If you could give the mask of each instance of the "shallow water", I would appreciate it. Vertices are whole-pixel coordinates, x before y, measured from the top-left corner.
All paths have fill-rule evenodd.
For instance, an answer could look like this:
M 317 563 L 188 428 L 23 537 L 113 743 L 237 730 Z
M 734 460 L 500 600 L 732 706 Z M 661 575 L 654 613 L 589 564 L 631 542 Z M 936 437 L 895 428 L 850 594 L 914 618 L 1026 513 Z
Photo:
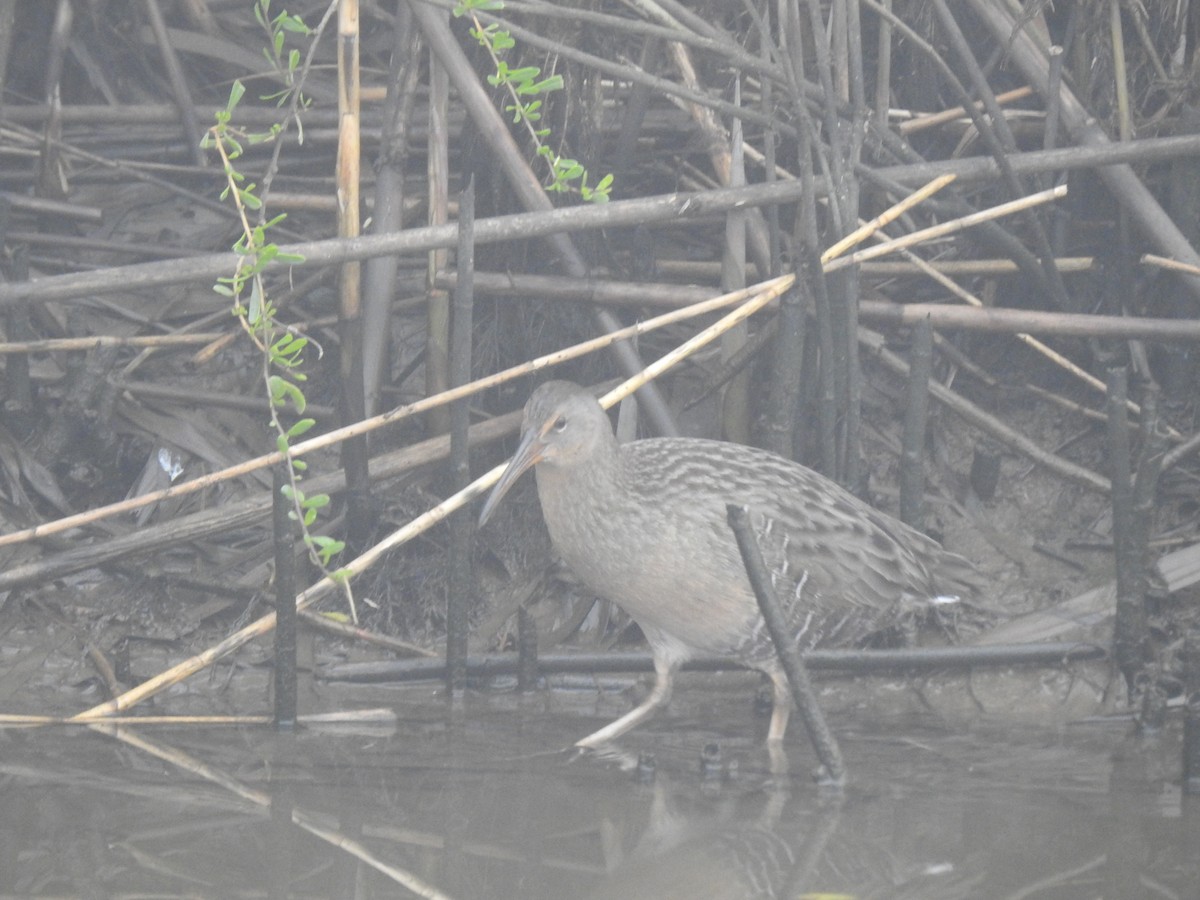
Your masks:
M 0 896 L 394 897 L 507 898 L 794 898 L 821 894 L 868 898 L 1085 898 L 1196 897 L 1200 884 L 1200 803 L 1180 801 L 1177 727 L 1150 741 L 1131 738 L 1124 724 L 1059 728 L 939 727 L 905 714 L 900 721 L 838 713 L 833 718 L 851 778 L 841 795 L 817 788 L 809 776 L 814 759 L 798 726 L 788 736 L 789 773 L 773 775 L 758 721 L 742 692 L 699 691 L 627 738 L 625 762 L 644 758 L 640 777 L 615 758 L 573 758 L 559 750 L 606 720 L 607 712 L 577 708 L 558 692 L 526 698 L 472 694 L 448 707 L 432 689 L 376 690 L 371 698 L 397 708 L 400 721 L 390 726 L 308 727 L 287 735 L 264 729 L 144 727 L 115 736 L 84 729 L 0 730 Z M 715 742 L 720 756 L 702 769 L 701 752 Z

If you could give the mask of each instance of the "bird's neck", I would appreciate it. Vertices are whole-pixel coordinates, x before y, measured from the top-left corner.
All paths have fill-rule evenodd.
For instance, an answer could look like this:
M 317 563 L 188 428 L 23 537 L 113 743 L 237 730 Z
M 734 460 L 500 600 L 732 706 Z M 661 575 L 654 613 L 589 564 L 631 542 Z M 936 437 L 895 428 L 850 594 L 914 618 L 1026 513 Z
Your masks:
M 585 520 L 627 495 L 627 472 L 621 449 L 615 438 L 610 434 L 598 442 L 585 457 L 565 462 L 539 464 L 535 469 L 539 496 L 547 524 L 553 529 L 556 522 L 566 524 L 567 520 L 578 522 Z

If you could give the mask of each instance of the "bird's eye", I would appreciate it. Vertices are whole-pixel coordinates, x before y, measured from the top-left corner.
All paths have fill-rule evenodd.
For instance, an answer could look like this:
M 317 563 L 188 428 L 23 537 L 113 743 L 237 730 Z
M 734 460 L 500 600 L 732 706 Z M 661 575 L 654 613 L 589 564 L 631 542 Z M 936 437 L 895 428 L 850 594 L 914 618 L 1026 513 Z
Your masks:
M 561 433 L 565 431 L 567 427 L 567 418 L 564 416 L 559 416 L 553 421 L 551 428 L 556 433 Z

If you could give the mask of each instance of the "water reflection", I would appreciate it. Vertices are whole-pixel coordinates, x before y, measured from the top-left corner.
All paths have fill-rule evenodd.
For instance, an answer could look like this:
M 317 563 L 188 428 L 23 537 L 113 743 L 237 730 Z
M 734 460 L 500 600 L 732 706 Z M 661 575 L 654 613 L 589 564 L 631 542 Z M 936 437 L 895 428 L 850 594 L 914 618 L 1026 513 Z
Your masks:
M 626 748 L 634 756 L 653 751 L 656 765 L 640 777 L 606 761 L 557 753 L 581 727 L 579 721 L 528 708 L 492 709 L 481 702 L 450 715 L 441 705 L 404 713 L 397 729 L 306 730 L 290 735 L 261 730 L 111 729 L 108 734 L 67 730 L 0 731 L 0 896 L 191 896 L 533 898 L 796 898 L 817 894 L 876 898 L 1193 896 L 1200 879 L 1197 814 L 1178 795 L 1178 746 L 1171 728 L 1153 743 L 1124 738 L 1119 727 L 1053 734 L 940 731 L 893 723 L 838 722 L 852 782 L 842 795 L 820 792 L 807 777 L 813 758 L 800 743 L 788 744 L 792 772 L 781 776 L 753 737 L 679 728 L 678 719 L 640 734 Z M 703 747 L 715 741 L 720 754 L 701 765 Z

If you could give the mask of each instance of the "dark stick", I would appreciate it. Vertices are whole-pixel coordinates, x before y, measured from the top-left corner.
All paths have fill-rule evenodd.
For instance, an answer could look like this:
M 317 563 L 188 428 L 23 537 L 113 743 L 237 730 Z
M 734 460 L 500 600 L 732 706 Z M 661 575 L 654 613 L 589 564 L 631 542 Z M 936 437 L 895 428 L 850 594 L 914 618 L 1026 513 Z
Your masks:
M 1054 45 L 1049 48 L 1049 93 L 1046 100 L 1046 117 L 1044 129 L 1043 150 L 1054 150 L 1057 144 L 1060 114 L 1060 104 L 1058 94 L 1061 83 L 1064 51 L 1062 46 Z M 1045 186 L 1049 187 L 1050 178 Z
M 732 291 L 746 287 L 747 228 L 748 224 L 747 212 L 740 210 L 731 210 L 725 217 L 724 241 L 722 254 L 721 283 L 723 290 Z M 723 392 L 721 408 L 722 430 L 727 439 L 740 443 L 747 443 L 750 439 L 750 373 L 744 369 L 733 376 Z M 735 119 L 730 127 L 730 186 L 739 186 L 746 183 L 742 122 Z M 744 323 L 723 336 L 721 340 L 721 355 L 724 360 L 735 354 L 748 342 L 748 325 Z M 734 103 L 741 105 L 741 80 L 735 76 L 733 87 Z
M 25 428 L 32 426 L 32 422 L 24 421 L 33 409 L 34 390 L 30 374 L 30 360 L 27 354 L 17 354 L 3 362 L 6 384 L 0 398 L 4 406 L 7 419 L 18 426 L 7 426 L 23 438 Z M 4 319 L 9 339 L 13 341 L 28 341 L 36 337 L 30 318 L 30 302 L 23 301 L 11 307 Z M 10 251 L 9 273 L 12 281 L 27 281 L 29 276 L 29 245 L 17 243 Z M 6 242 L 11 239 L 8 228 L 11 205 L 0 196 L 0 233 L 6 234 Z
M 1159 389 L 1156 384 L 1150 383 L 1141 397 L 1141 444 L 1136 475 L 1133 483 L 1132 508 L 1136 539 L 1141 562 L 1139 567 L 1143 584 L 1146 580 L 1146 555 L 1151 535 L 1159 475 L 1162 470 L 1165 453 L 1166 435 L 1161 425 L 1157 412 Z
M 403 229 L 404 177 L 411 110 L 416 92 L 416 80 L 419 69 L 411 12 L 407 4 L 399 4 L 397 8 L 382 130 L 377 160 L 372 232 L 377 233 L 394 233 Z M 400 258 L 390 254 L 369 259 L 363 269 L 363 364 L 365 384 L 365 411 L 368 416 L 377 414 L 381 405 L 380 391 L 389 357 L 389 324 Z
M 805 314 L 806 283 L 798 278 L 797 284 L 780 298 L 780 311 L 773 344 L 771 389 L 768 406 L 769 412 L 765 435 L 767 448 L 789 459 L 796 458 L 795 436 L 798 406 L 801 398 L 803 363 L 807 318 Z
M 1183 659 L 1185 686 L 1185 717 L 1183 747 L 1183 787 L 1186 794 L 1200 797 L 1200 627 L 1194 627 L 1189 630 L 1185 640 Z
M 145 14 L 155 38 L 167 73 L 172 93 L 178 107 L 181 121 L 194 163 L 198 166 L 206 166 L 205 154 L 201 147 L 201 136 L 204 130 L 200 127 L 190 89 L 179 58 L 171 42 L 163 15 L 158 3 L 153 0 L 148 0 L 144 4 Z
M 778 205 L 768 205 L 765 213 L 768 232 L 768 252 L 770 259 L 770 275 L 775 278 L 782 273 L 782 237 Z M 777 132 L 773 129 L 768 127 L 762 134 L 764 158 L 764 181 L 769 184 L 777 182 L 776 158 Z M 772 84 L 768 79 L 762 83 L 761 94 L 762 111 L 774 119 L 775 98 Z M 769 59 L 770 47 L 765 39 L 769 31 L 769 26 L 760 17 L 759 22 L 760 32 L 764 39 L 760 48 L 760 54 L 765 61 Z
M 1104 658 L 1108 654 L 1105 648 L 1092 644 L 1057 642 L 859 650 L 813 650 L 804 655 L 808 669 L 858 674 L 877 672 L 905 672 L 992 666 L 1035 665 L 1058 666 L 1071 662 Z M 445 677 L 445 663 L 442 659 L 425 658 L 328 665 L 321 670 L 322 678 L 367 683 L 438 680 Z M 655 671 L 650 653 L 580 653 L 539 655 L 538 670 L 542 675 L 573 674 L 634 673 Z M 467 664 L 469 676 L 483 678 L 516 673 L 519 663 L 516 653 L 468 656 Z M 697 657 L 682 664 L 683 671 L 720 671 L 743 667 L 725 657 Z
M 517 669 L 518 691 L 525 692 L 535 689 L 538 679 L 539 666 L 538 657 L 538 634 L 536 622 L 532 614 L 523 606 L 518 609 L 518 664 Z
M 1127 369 L 1123 366 L 1112 366 L 1107 372 L 1108 392 L 1107 410 L 1112 488 L 1112 501 L 1117 591 L 1113 644 L 1114 661 L 1126 680 L 1127 687 L 1132 695 L 1136 677 L 1145 663 L 1146 617 L 1144 603 L 1143 579 L 1139 578 L 1140 562 L 1135 536 L 1129 429 L 1127 415 Z
M 1177 343 L 1200 341 L 1200 322 L 1194 319 L 1156 318 L 1094 314 L 1047 312 L 1035 310 L 988 307 L 955 307 L 934 303 L 902 304 L 864 299 L 860 301 L 860 319 L 878 326 L 911 326 L 928 317 L 937 331 L 946 329 L 1011 334 L 1026 332 L 1034 334 L 1137 339 Z M 667 284 L 644 281 L 603 281 L 503 272 L 476 272 L 476 291 L 496 296 L 543 297 L 561 300 L 574 300 L 618 306 L 652 306 L 658 308 L 673 308 L 715 297 L 720 290 L 696 285 Z M 897 264 L 870 261 L 862 265 L 865 273 L 884 275 L 902 273 Z M 438 286 L 453 286 L 453 274 L 438 277 Z M 1180 462 L 1173 450 L 1165 466 Z M 800 312 L 813 307 L 811 299 L 800 306 Z M 807 289 L 808 279 L 799 278 L 803 289 Z M 1200 436 L 1190 440 L 1200 443 Z
M 866 479 L 862 449 L 862 409 L 863 375 L 859 355 L 860 348 L 857 337 L 859 330 L 860 269 L 853 267 L 840 273 L 838 283 L 840 290 L 839 317 L 845 320 L 846 386 L 843 411 L 844 427 L 844 460 L 843 483 L 857 490 L 865 485 Z M 842 178 L 843 226 L 848 233 L 859 219 L 862 196 L 861 185 L 857 173 L 862 160 L 863 143 L 870 114 L 865 101 L 861 24 L 859 3 L 845 3 L 845 24 L 847 43 L 847 64 L 849 97 L 851 103 L 850 126 L 846 149 L 847 164 Z
M 625 103 L 614 148 L 612 165 L 615 172 L 624 172 L 633 170 L 637 156 L 637 141 L 643 127 L 653 96 L 649 87 L 644 84 L 635 83 L 632 87 Z M 638 67 L 647 70 L 651 69 L 658 54 L 662 53 L 662 41 L 654 37 L 646 37 L 643 43 Z
M 462 508 L 452 519 L 451 562 L 447 606 L 447 688 L 453 691 L 465 687 L 469 628 L 468 615 L 469 599 L 474 595 L 473 559 L 474 513 Z M 472 347 L 474 244 L 474 179 L 472 175 L 459 199 L 459 239 L 456 258 L 457 278 L 454 292 L 450 340 L 450 382 L 455 388 L 471 380 Z M 459 491 L 471 481 L 468 451 L 469 397 L 452 403 L 450 412 L 451 442 L 450 464 L 453 488 Z
M 924 449 L 929 403 L 929 380 L 932 373 L 932 326 L 927 318 L 914 328 L 910 359 L 907 399 L 903 428 L 900 481 L 900 520 L 921 530 L 925 481 L 924 468 Z
M 276 626 L 274 630 L 274 719 L 276 727 L 281 730 L 294 729 L 297 713 L 297 662 L 296 611 L 295 600 L 297 593 L 295 569 L 294 527 L 291 515 L 295 505 L 283 494 L 283 488 L 290 483 L 283 463 L 273 468 L 272 517 L 274 542 Z
M 814 127 L 802 98 L 794 97 L 794 104 L 801 127 L 800 168 L 800 183 L 809 187 L 801 196 L 796 213 L 795 232 L 799 234 L 800 246 L 798 255 L 800 279 L 812 292 L 816 314 L 816 334 L 819 345 L 819 367 L 820 399 L 818 409 L 818 429 L 822 466 L 826 475 L 837 475 L 835 389 L 833 370 L 833 338 L 828 290 L 820 259 L 819 234 L 814 186 L 813 147 L 815 143 Z M 795 44 L 796 66 L 803 67 L 800 42 Z M 798 28 L 794 38 L 799 41 Z
M 1157 408 L 1159 388 L 1152 381 L 1146 388 L 1141 399 L 1141 447 L 1131 493 L 1131 551 L 1136 587 L 1133 596 L 1142 598 L 1140 622 L 1135 619 L 1132 627 L 1142 629 L 1140 634 L 1133 635 L 1144 651 L 1144 662 L 1150 662 L 1148 625 L 1145 604 L 1150 587 L 1150 568 L 1149 545 L 1155 519 L 1157 487 L 1165 452 L 1166 436 L 1160 424 Z M 1165 719 L 1167 694 L 1156 665 L 1145 665 L 1138 727 L 1142 732 L 1153 733 L 1161 730 Z
M 730 504 L 726 508 L 728 522 L 736 538 L 749 580 L 781 663 L 787 675 L 795 702 L 799 709 L 807 732 L 824 770 L 820 779 L 838 785 L 845 784 L 846 772 L 837 741 L 824 718 L 803 661 L 790 638 L 776 599 L 762 555 L 748 520 L 748 513 L 745 508 Z

